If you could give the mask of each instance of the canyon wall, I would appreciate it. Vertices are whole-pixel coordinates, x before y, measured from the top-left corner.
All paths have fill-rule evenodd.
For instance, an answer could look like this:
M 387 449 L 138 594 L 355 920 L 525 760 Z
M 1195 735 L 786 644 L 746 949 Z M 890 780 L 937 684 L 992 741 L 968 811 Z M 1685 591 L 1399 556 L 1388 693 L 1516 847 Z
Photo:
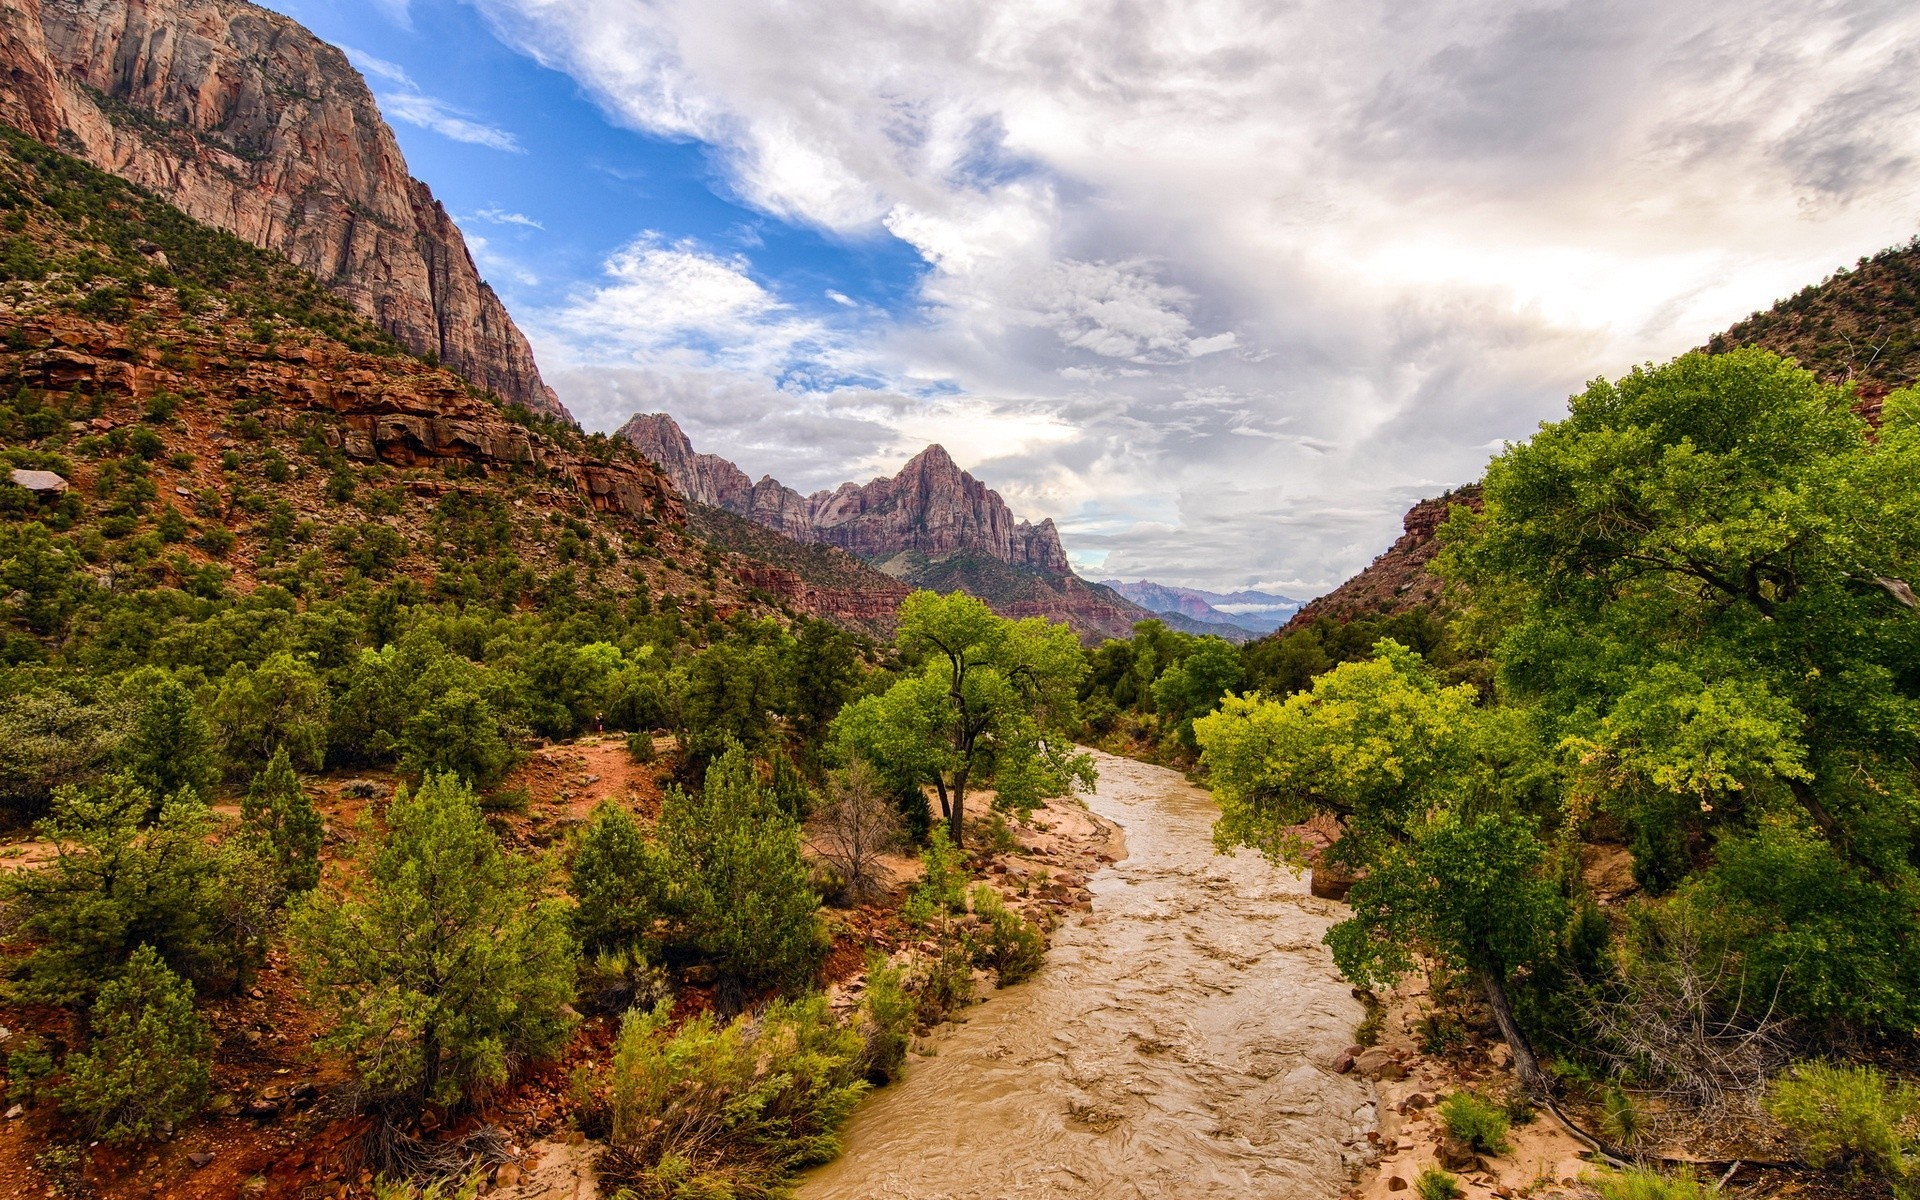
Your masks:
M 572 419 L 542 379 L 526 339 L 476 269 L 460 231 L 425 184 L 413 178 L 364 81 L 341 52 L 285 17 L 237 0 L 0 0 L 0 120 L 157 193 L 195 218 L 286 256 L 350 302 L 415 354 L 430 354 L 474 384 L 543 414 Z

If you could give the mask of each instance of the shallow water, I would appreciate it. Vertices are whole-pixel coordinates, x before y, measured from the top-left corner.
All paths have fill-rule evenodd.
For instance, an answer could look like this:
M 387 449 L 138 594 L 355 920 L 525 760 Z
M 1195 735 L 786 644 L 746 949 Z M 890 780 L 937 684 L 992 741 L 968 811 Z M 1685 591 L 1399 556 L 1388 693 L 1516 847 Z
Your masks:
M 1315 1198 L 1339 1196 L 1375 1122 L 1369 1085 L 1327 1069 L 1363 1015 L 1320 941 L 1337 907 L 1309 896 L 1304 882 L 1250 854 L 1217 856 L 1209 838 L 1216 807 L 1176 772 L 1099 754 L 1100 783 L 1088 806 L 1124 827 L 1129 857 L 1093 877 L 1094 916 L 1077 916 L 1056 932 L 1047 965 L 1036 977 L 968 1010 L 968 1023 L 937 1039 L 937 1057 L 913 1057 L 904 1081 L 874 1094 L 848 1124 L 845 1155 L 803 1180 L 801 1200 L 961 1200 L 965 1198 Z

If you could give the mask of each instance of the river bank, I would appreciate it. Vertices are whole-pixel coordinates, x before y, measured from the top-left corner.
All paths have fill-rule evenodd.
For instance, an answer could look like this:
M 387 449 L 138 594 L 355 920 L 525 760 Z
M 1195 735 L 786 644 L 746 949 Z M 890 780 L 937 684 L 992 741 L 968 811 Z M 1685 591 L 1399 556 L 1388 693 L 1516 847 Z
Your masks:
M 1212 800 L 1175 772 L 1101 753 L 1099 788 L 1085 799 L 1089 811 L 1124 830 L 1127 856 L 1091 878 L 1092 911 L 1070 917 L 1057 929 L 1047 964 L 1037 976 L 967 1011 L 964 1024 L 936 1036 L 900 1083 L 874 1094 L 848 1124 L 842 1158 L 807 1175 L 797 1192 L 801 1200 L 1014 1198 L 1324 1197 L 1341 1195 L 1370 1156 L 1376 1116 L 1372 1083 L 1332 1068 L 1364 1014 L 1319 941 L 1340 907 L 1309 896 L 1304 882 L 1249 854 L 1221 857 L 1211 847 Z

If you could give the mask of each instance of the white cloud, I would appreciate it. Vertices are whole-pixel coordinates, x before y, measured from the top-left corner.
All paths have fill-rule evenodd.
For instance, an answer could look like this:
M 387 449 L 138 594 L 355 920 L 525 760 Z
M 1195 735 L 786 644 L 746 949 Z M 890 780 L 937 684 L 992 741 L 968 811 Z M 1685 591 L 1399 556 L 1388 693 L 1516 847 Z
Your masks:
M 1746 313 L 1912 231 L 1920 197 L 1920 9 L 1886 0 L 1549 3 L 1207 0 L 1175 5 L 1106 0 L 875 5 L 847 0 L 474 0 L 507 39 L 573 76 L 621 123 L 717 146 L 730 188 L 762 212 L 848 237 L 897 236 L 929 264 L 914 312 L 894 326 L 830 327 L 755 283 L 747 261 L 651 241 L 628 248 L 602 285 L 547 321 L 542 353 L 633 364 L 717 387 L 715 371 L 828 421 L 793 372 L 811 372 L 837 397 L 844 373 L 876 378 L 888 400 L 860 418 L 861 464 L 988 413 L 1010 431 L 1003 447 L 980 438 L 991 482 L 1027 513 L 1060 518 L 1070 547 L 1121 574 L 1221 586 L 1264 581 L 1307 592 L 1337 582 L 1391 541 L 1407 503 L 1479 474 L 1493 443 L 1524 435 L 1588 377 L 1681 351 Z M 734 450 L 717 415 L 703 444 Z
M 505 210 L 496 205 L 477 211 L 474 215 L 478 218 L 493 224 L 504 225 L 513 225 L 544 230 L 545 224 L 524 214 Z
M 350 47 L 343 47 L 344 53 L 362 73 L 393 85 L 393 89 L 377 93 L 376 98 L 384 116 L 432 131 L 453 140 L 521 154 L 525 150 L 511 133 L 472 118 L 471 114 L 423 93 L 402 66 Z M 400 3 L 397 10 L 404 15 L 407 5 Z

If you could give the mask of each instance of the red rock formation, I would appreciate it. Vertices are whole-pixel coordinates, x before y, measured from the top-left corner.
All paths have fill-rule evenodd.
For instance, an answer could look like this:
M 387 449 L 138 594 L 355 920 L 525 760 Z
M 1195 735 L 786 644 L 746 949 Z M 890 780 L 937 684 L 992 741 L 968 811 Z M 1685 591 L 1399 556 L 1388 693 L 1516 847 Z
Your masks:
M 1057 576 L 1072 574 L 1051 518 L 1037 524 L 1015 519 L 1000 495 L 960 468 L 940 445 L 929 446 L 891 479 L 878 478 L 865 485 L 849 483 L 805 497 L 768 476 L 749 486 L 744 472 L 723 457 L 696 452 L 670 415 L 638 414 L 617 432 L 662 466 L 687 498 L 740 515 L 797 540 L 835 545 L 870 561 L 908 552 L 935 558 L 966 550 L 979 550 L 1005 563 Z
M 1317 598 L 1299 610 L 1282 630 L 1303 626 L 1325 616 L 1341 621 L 1402 612 L 1439 600 L 1444 582 L 1428 569 L 1440 549 L 1436 532 L 1457 504 L 1478 512 L 1483 504 L 1479 483 L 1459 488 L 1440 497 L 1418 502 L 1403 518 L 1403 535 L 1369 566 L 1331 592 Z
M 0 0 L 0 119 L 160 194 L 193 217 L 283 254 L 335 290 L 417 354 L 430 354 L 475 384 L 540 412 L 572 420 L 540 375 L 527 342 L 472 262 L 461 233 L 425 185 L 413 178 L 368 89 L 341 53 L 291 20 L 239 0 Z

